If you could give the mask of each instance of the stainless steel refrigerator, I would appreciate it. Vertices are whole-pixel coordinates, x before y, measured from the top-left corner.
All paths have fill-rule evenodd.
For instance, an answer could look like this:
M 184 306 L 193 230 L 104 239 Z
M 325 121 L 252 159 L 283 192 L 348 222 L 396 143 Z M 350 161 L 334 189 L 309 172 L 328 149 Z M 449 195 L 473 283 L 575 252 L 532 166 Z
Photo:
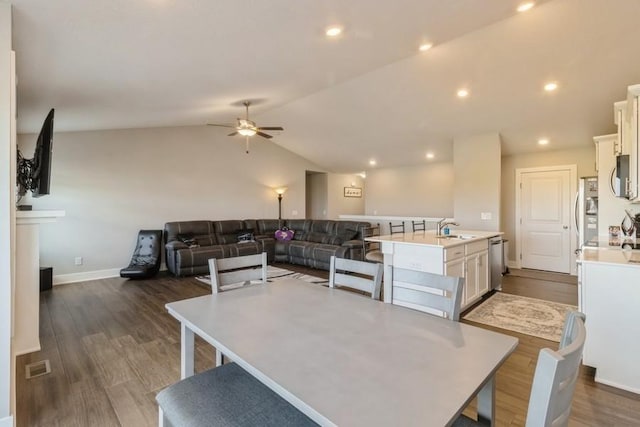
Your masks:
M 597 246 L 598 228 L 598 177 L 582 177 L 579 182 L 579 190 L 576 199 L 575 215 L 576 223 L 576 229 L 578 232 L 578 247 L 587 246 Z

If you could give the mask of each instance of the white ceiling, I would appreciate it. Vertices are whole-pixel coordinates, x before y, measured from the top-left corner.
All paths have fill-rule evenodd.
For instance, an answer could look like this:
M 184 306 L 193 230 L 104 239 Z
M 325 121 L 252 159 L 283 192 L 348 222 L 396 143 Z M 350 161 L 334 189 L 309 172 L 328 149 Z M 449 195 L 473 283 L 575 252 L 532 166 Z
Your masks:
M 640 25 L 640 0 L 555 0 L 539 4 L 529 12 L 516 14 L 517 0 L 400 0 L 390 1 L 208 0 L 14 0 L 14 42 L 18 71 L 18 132 L 37 132 L 49 108 L 56 107 L 56 131 L 192 125 L 230 121 L 243 113 L 237 102 L 247 99 L 259 101 L 252 110 L 259 125 L 283 125 L 286 131 L 277 134 L 274 142 L 330 170 L 348 172 L 368 169 L 368 158 L 376 158 L 380 168 L 424 162 L 427 149 L 435 152 L 437 161 L 451 157 L 451 141 L 458 136 L 493 131 L 501 132 L 505 154 L 539 150 L 534 141 L 544 135 L 552 140 L 548 149 L 590 145 L 592 135 L 613 131 L 612 102 L 625 98 L 625 86 L 640 82 Z M 327 40 L 323 29 L 334 22 L 345 26 L 345 33 L 338 40 Z M 541 85 L 551 79 L 561 83 L 557 93 L 545 94 Z M 436 44 L 429 52 L 417 53 L 417 46 L 428 39 Z M 469 98 L 461 101 L 454 94 L 463 85 L 472 92 Z M 211 128 L 212 139 L 227 138 L 225 129 Z

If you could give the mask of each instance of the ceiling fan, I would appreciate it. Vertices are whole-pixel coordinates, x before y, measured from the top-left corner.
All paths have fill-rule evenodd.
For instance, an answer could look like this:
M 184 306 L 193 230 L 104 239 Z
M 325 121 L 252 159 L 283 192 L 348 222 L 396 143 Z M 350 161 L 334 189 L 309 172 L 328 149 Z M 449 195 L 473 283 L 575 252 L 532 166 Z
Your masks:
M 249 154 L 249 138 L 255 135 L 258 135 L 264 138 L 270 139 L 274 136 L 264 133 L 263 131 L 281 131 L 285 130 L 281 126 L 263 127 L 257 127 L 254 121 L 249 120 L 249 111 L 250 101 L 246 101 L 242 103 L 246 109 L 246 113 L 245 118 L 237 118 L 236 125 L 220 124 L 206 124 L 209 126 L 226 127 L 235 129 L 235 131 L 227 135 L 230 136 L 234 136 L 238 135 L 245 136 L 246 140 L 246 153 Z

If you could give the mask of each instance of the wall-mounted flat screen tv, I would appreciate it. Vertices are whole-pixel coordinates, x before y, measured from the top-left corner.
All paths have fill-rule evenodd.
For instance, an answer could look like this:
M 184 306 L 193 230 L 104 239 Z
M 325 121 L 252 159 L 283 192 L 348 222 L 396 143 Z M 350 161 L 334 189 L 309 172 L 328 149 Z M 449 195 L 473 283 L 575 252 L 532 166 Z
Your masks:
M 33 159 L 31 182 L 32 197 L 39 197 L 50 193 L 51 170 L 52 148 L 54 121 L 54 109 L 51 109 L 44 122 L 37 141 Z

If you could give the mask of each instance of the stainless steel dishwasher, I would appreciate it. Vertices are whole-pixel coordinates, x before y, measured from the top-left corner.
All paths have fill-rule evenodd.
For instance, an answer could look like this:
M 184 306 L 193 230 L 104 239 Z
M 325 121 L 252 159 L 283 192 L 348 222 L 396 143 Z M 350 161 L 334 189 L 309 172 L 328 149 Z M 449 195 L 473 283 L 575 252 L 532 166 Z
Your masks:
M 497 236 L 489 239 L 490 275 L 490 285 L 492 290 L 494 289 L 501 290 L 502 286 L 502 276 L 504 269 L 504 241 L 501 236 Z

